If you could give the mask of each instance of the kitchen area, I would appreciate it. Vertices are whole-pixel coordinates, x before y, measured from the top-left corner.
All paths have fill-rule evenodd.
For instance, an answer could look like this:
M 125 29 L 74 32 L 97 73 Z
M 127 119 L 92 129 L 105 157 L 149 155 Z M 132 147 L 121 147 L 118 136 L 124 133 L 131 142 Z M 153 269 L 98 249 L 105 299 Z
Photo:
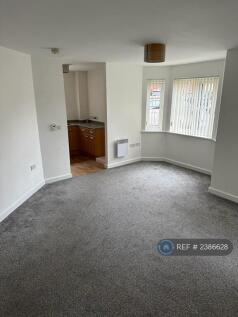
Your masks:
M 84 64 L 70 65 L 67 71 L 63 71 L 67 115 L 71 170 L 72 176 L 79 176 L 103 170 L 105 165 L 105 138 L 106 104 L 106 88 L 105 65 L 102 63 L 82 63 Z

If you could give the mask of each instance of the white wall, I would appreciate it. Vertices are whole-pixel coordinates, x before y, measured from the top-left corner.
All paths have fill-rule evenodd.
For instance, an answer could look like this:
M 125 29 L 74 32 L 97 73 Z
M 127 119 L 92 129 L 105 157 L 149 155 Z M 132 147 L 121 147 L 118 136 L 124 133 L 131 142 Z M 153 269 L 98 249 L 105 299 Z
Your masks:
M 67 119 L 70 120 L 78 120 L 80 117 L 80 111 L 78 102 L 78 98 L 77 94 L 75 78 L 75 72 L 71 72 L 63 74 L 64 80 L 65 100 L 66 104 Z
M 213 164 L 215 145 L 215 140 L 211 140 L 180 135 L 169 133 L 169 125 L 172 95 L 173 80 L 177 78 L 199 77 L 208 76 L 220 76 L 220 81 L 217 101 L 216 116 L 214 126 L 214 138 L 216 137 L 217 123 L 219 115 L 220 103 L 222 87 L 224 67 L 224 60 L 215 61 L 191 64 L 166 67 L 162 66 L 153 67 L 147 66 L 143 68 L 143 87 L 142 110 L 143 115 L 142 122 L 142 129 L 145 129 L 146 96 L 146 81 L 149 79 L 165 79 L 166 85 L 164 104 L 164 113 L 163 132 L 152 133 L 146 132 L 142 132 L 142 156 L 147 158 L 152 157 L 154 158 L 163 154 L 166 159 L 192 167 L 196 168 L 205 172 L 211 173 Z M 156 138 L 155 134 L 159 134 L 160 136 Z
M 213 171 L 210 190 L 218 195 L 223 196 L 238 202 L 238 128 L 238 95 L 237 88 L 238 66 L 238 48 L 228 51 L 226 62 L 221 107 L 218 130 Z
M 141 143 L 142 147 L 141 150 L 141 154 L 142 158 L 151 159 L 151 160 L 156 159 L 156 158 L 161 159 L 165 157 L 165 134 L 156 132 L 151 132 L 141 133 Z
M 115 157 L 115 141 L 119 139 L 129 138 L 129 144 L 141 143 L 140 131 L 141 129 L 141 107 L 142 85 L 142 67 L 132 64 L 106 63 L 106 78 L 107 100 L 107 141 L 108 163 L 109 167 L 139 159 L 141 155 L 140 146 L 129 147 L 129 152 L 127 157 L 119 159 Z
M 35 55 L 32 58 L 33 77 L 36 103 L 38 124 L 39 128 L 41 149 L 43 162 L 44 175 L 47 182 L 53 181 L 61 178 L 70 177 L 70 166 L 68 140 L 67 121 L 63 77 L 61 61 L 56 57 L 51 58 Z M 49 128 L 49 124 L 56 123 L 61 129 L 52 132 Z
M 97 121 L 106 122 L 106 73 L 105 64 L 98 66 L 94 69 L 88 71 L 88 97 L 89 111 L 89 115 L 93 117 L 97 117 Z
M 67 120 L 81 120 L 88 119 L 89 114 L 88 97 L 88 86 L 87 71 L 72 71 L 74 72 L 65 73 L 63 74 L 64 80 L 65 100 L 66 104 Z
M 0 160 L 0 221 L 19 205 L 44 183 L 42 165 L 39 137 L 36 114 L 34 92 L 32 78 L 31 60 L 29 55 L 0 47 L 0 113 L 0 141 L 1 145 Z M 31 171 L 30 166 L 35 164 L 36 168 Z
M 77 71 L 79 72 L 75 72 L 75 80 L 77 96 L 77 100 L 79 109 L 79 119 L 83 120 L 89 118 L 89 111 L 88 92 L 88 72 L 86 71 Z
M 164 133 L 165 153 L 165 158 L 173 163 L 186 166 L 193 169 L 209 174 L 211 174 L 213 165 L 214 154 L 215 146 L 215 141 L 202 138 L 186 136 L 176 134 Z

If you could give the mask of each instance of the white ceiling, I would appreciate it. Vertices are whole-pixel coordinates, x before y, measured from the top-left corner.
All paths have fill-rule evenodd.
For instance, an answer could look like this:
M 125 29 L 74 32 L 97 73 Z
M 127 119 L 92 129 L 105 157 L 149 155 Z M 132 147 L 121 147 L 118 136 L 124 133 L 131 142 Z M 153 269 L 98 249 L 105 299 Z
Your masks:
M 167 44 L 166 59 L 166 64 L 172 64 L 223 58 L 227 49 L 238 46 L 238 0 L 116 0 L 0 0 L 0 45 L 30 53 L 36 53 L 49 54 L 45 47 L 59 47 L 61 56 L 65 62 L 75 63 L 80 62 L 128 62 L 143 63 L 143 44 L 153 42 L 163 42 Z

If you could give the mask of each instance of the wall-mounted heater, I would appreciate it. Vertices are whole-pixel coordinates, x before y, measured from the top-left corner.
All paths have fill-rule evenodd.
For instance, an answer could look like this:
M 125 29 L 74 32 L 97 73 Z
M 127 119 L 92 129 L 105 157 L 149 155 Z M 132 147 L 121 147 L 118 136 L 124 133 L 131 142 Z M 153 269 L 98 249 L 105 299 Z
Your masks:
M 116 154 L 117 158 L 121 158 L 127 156 L 128 154 L 128 139 L 120 139 L 122 140 L 117 140 L 116 143 Z

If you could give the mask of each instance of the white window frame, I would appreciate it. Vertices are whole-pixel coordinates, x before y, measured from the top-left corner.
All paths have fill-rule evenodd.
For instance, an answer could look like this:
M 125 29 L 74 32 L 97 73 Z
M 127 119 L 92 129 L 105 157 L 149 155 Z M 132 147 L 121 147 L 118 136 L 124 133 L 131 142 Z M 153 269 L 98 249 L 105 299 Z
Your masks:
M 177 78 L 173 80 L 172 89 L 171 107 L 170 112 L 170 118 L 169 122 L 170 122 L 169 128 L 169 132 L 177 134 L 185 135 L 193 137 L 197 137 L 209 139 L 213 139 L 214 135 L 214 131 L 216 122 L 217 110 L 217 106 L 219 94 L 220 76 L 218 75 L 212 75 L 210 76 L 193 77 L 185 78 Z M 180 110 L 182 109 L 175 110 L 174 108 L 173 110 L 173 104 L 174 98 L 178 98 L 174 89 L 175 81 L 181 80 L 207 80 L 211 79 L 217 79 L 216 86 L 216 94 L 213 105 L 213 120 L 211 123 L 210 133 L 209 135 L 204 133 L 195 133 L 198 131 L 192 131 L 192 133 L 185 133 L 187 132 L 180 128 L 182 127 L 175 129 L 176 128 L 171 128 L 171 123 L 173 119 L 173 112 L 175 115 L 177 110 L 177 115 Z
M 148 131 L 162 131 L 163 129 L 163 121 L 164 103 L 165 89 L 166 83 L 165 79 L 148 79 L 146 83 L 146 115 L 145 130 Z M 149 107 L 149 92 L 150 94 L 149 86 L 153 81 L 157 81 L 161 83 L 163 87 L 162 91 L 161 89 L 160 102 L 160 110 L 159 121 L 159 125 L 154 126 L 150 125 L 149 118 L 150 114 Z

